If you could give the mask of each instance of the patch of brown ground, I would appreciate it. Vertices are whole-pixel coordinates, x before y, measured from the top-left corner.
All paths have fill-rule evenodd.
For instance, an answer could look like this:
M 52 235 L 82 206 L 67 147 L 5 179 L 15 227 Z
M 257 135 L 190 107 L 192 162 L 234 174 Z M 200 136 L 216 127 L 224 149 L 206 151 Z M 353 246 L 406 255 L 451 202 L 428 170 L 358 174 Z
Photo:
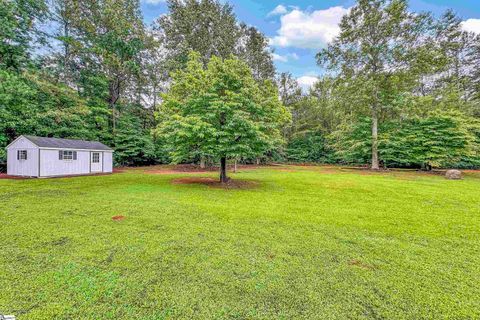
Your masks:
M 134 168 L 133 170 L 143 169 L 145 174 L 162 174 L 166 175 L 171 174 L 186 174 L 205 173 L 218 172 L 219 168 L 215 166 L 204 168 L 200 168 L 200 166 L 191 164 L 182 164 L 178 165 L 161 165 L 148 167 L 138 168 Z M 237 171 L 242 170 L 250 170 L 262 168 L 272 168 L 272 165 L 237 165 Z M 230 164 L 227 168 L 228 172 L 234 172 L 234 166 Z
M 374 270 L 375 268 L 374 266 L 366 264 L 361 261 L 357 259 L 353 259 L 348 262 L 348 265 L 353 266 L 355 266 L 363 269 L 370 270 Z
M 209 187 L 223 189 L 250 189 L 254 188 L 258 186 L 258 182 L 252 181 L 232 179 L 226 183 L 222 183 L 217 179 L 212 178 L 208 177 L 186 177 L 184 178 L 180 178 L 172 180 L 171 184 L 196 184 L 205 185 Z
M 28 177 L 16 176 L 9 175 L 2 173 L 0 173 L 0 179 L 28 179 Z
M 116 215 L 118 216 L 114 216 L 113 215 L 112 220 L 117 221 L 124 220 L 125 218 L 125 216 L 121 215 Z

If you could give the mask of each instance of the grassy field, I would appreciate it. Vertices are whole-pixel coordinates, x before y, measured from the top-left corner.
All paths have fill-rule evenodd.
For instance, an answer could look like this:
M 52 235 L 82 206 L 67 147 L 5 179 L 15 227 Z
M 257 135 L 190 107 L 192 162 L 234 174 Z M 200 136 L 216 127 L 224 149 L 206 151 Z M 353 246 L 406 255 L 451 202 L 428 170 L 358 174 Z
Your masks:
M 19 319 L 255 319 L 479 319 L 480 313 L 480 174 L 469 173 L 463 181 L 448 181 L 440 176 L 403 172 L 370 174 L 365 172 L 323 167 L 275 167 L 241 171 L 232 177 L 257 182 L 249 188 L 226 190 L 198 184 L 176 184 L 171 181 L 191 174 L 148 174 L 138 169 L 108 176 L 26 180 L 0 180 L 0 313 L 13 314 Z M 116 221 L 111 218 L 120 215 L 126 218 Z

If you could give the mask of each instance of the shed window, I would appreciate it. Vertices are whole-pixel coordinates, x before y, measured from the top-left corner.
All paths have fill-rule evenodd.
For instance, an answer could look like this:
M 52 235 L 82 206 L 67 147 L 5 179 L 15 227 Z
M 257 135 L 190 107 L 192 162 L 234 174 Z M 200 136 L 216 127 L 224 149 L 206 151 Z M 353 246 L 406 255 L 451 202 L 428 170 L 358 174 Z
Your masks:
M 59 153 L 59 160 L 68 160 L 66 161 L 73 160 L 77 160 L 77 151 L 64 150 L 60 150 Z
M 20 160 L 27 160 L 27 150 L 17 150 L 17 159 Z
M 92 152 L 92 161 L 93 163 L 97 163 L 101 162 L 99 160 L 99 153 L 94 152 L 93 154 Z

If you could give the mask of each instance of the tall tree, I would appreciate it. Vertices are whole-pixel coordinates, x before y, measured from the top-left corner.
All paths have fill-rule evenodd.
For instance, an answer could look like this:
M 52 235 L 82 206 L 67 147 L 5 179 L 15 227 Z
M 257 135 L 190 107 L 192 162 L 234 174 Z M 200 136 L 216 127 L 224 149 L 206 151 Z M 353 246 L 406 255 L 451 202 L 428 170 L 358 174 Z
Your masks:
M 30 55 L 32 50 L 36 45 L 45 41 L 44 35 L 38 27 L 38 23 L 44 21 L 48 15 L 48 10 L 44 0 L 0 0 L 0 68 L 14 70 L 19 70 L 27 65 L 30 61 Z
M 338 71 L 346 82 L 362 82 L 362 91 L 358 92 L 357 104 L 368 106 L 371 120 L 371 169 L 379 169 L 378 134 L 379 121 L 383 112 L 389 108 L 398 96 L 402 91 L 408 91 L 423 72 L 430 67 L 432 61 L 429 38 L 432 34 L 431 29 L 431 17 L 426 14 L 416 14 L 409 12 L 406 0 L 359 0 L 347 15 L 343 17 L 340 25 L 341 31 L 339 35 L 328 47 L 317 54 L 318 63 L 332 70 Z
M 107 81 L 108 87 L 107 101 L 111 110 L 111 120 L 113 133 L 115 132 L 116 120 L 118 116 L 117 105 L 125 95 L 130 81 L 140 72 L 139 54 L 145 47 L 145 30 L 138 0 L 110 0 L 100 1 L 88 0 L 80 2 L 72 1 L 73 10 L 66 9 L 71 1 L 67 0 L 59 0 L 59 15 L 63 25 L 68 26 L 69 32 L 57 38 L 64 43 L 65 50 L 75 43 L 81 71 L 85 71 L 83 78 L 90 70 L 95 70 L 96 75 L 100 74 L 104 76 Z
M 252 26 L 247 26 L 244 22 L 240 26 L 241 37 L 238 41 L 237 50 L 238 56 L 245 61 L 252 70 L 254 78 L 259 81 L 269 79 L 273 79 L 275 75 L 275 68 L 273 62 L 272 52 L 269 46 L 269 41 L 267 37 L 256 28 Z
M 156 27 L 163 35 L 164 46 L 168 54 L 169 68 L 173 70 L 184 67 L 190 51 L 195 51 L 200 54 L 202 63 L 206 65 L 212 56 L 227 58 L 231 55 L 236 55 L 246 62 L 252 70 L 255 79 L 261 81 L 274 78 L 275 68 L 273 62 L 271 49 L 269 47 L 267 37 L 254 27 L 238 22 L 231 5 L 217 0 L 168 0 L 169 13 L 159 18 L 156 22 Z
M 237 42 L 240 36 L 240 30 L 232 6 L 227 3 L 222 3 L 217 0 L 168 0 L 168 4 L 169 14 L 160 17 L 157 23 L 164 35 L 164 41 L 166 49 L 168 50 L 173 71 L 187 62 L 189 51 L 195 51 L 199 53 L 202 61 L 206 66 L 212 56 L 217 56 L 222 58 L 226 58 L 230 55 L 235 53 Z
M 214 56 L 204 68 L 201 56 L 197 53 L 191 53 L 186 68 L 173 74 L 172 84 L 168 93 L 164 95 L 164 102 L 158 116 L 161 121 L 156 133 L 166 138 L 173 160 L 179 162 L 195 154 L 206 156 L 220 160 L 220 180 L 223 184 L 228 181 L 226 169 L 227 158 L 254 157 L 273 149 L 281 143 L 280 125 L 288 118 L 288 113 L 279 100 L 276 88 L 272 82 L 267 81 L 259 85 L 246 63 L 236 58 L 222 59 Z
M 297 81 L 290 72 L 283 72 L 278 75 L 276 79 L 277 85 L 279 89 L 279 94 L 283 104 L 288 107 L 288 106 L 292 105 L 297 102 L 302 98 L 302 90 Z

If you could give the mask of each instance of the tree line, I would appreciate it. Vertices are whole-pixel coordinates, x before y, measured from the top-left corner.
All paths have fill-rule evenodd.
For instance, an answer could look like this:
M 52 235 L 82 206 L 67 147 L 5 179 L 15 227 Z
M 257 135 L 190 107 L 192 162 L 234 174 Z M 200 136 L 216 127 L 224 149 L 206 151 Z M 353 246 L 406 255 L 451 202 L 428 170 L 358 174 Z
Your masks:
M 390 166 L 413 167 L 480 167 L 480 36 L 463 31 L 460 18 L 450 11 L 438 18 L 429 13 L 413 14 L 404 0 L 359 0 L 342 20 L 340 35 L 316 55 L 322 78 L 307 92 L 303 92 L 291 73 L 276 73 L 268 38 L 257 29 L 238 20 L 230 4 L 214 0 L 168 0 L 168 14 L 161 16 L 150 25 L 145 25 L 138 0 L 51 0 L 0 0 L 0 162 L 5 163 L 5 146 L 20 134 L 98 140 L 114 147 L 116 165 L 138 165 L 185 161 L 226 165 L 227 160 L 252 161 L 265 160 L 369 165 L 374 169 Z

